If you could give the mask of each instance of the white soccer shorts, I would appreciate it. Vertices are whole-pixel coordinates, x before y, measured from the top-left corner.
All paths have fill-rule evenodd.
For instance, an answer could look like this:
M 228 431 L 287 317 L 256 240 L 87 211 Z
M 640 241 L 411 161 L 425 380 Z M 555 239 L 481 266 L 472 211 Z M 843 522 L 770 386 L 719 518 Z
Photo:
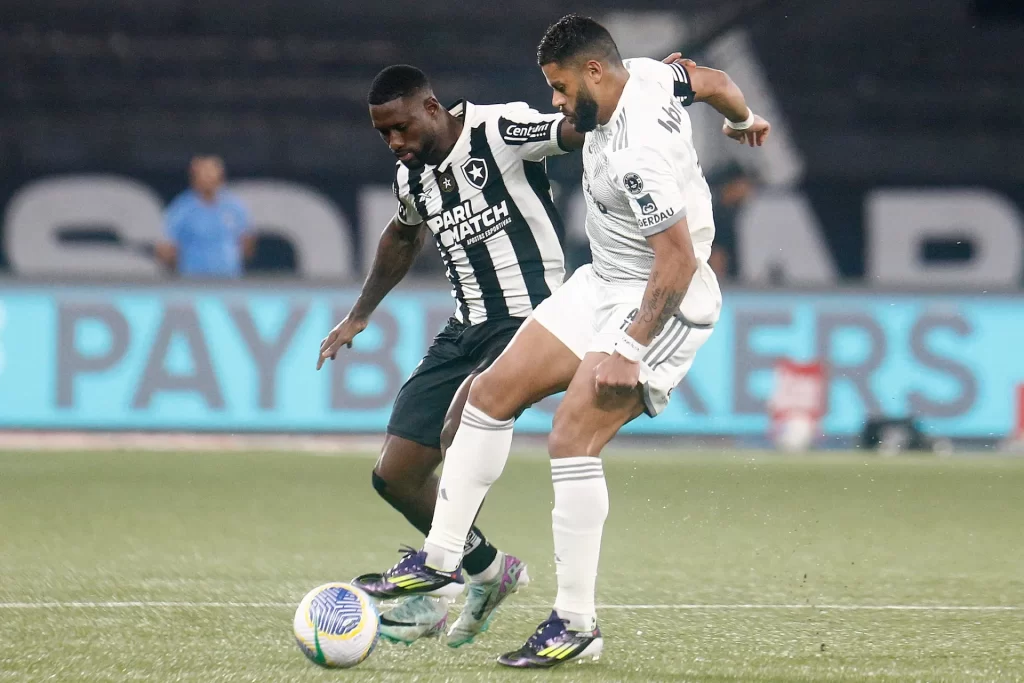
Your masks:
M 608 282 L 597 277 L 589 264 L 578 269 L 555 293 L 536 308 L 531 316 L 582 359 L 587 352 L 612 353 L 620 332 L 628 327 L 642 302 L 646 283 L 629 284 Z M 721 306 L 721 295 L 713 272 L 703 262 L 681 307 L 682 312 L 673 317 L 651 344 L 641 366 L 641 374 L 646 412 L 653 417 L 659 414 L 667 405 L 671 391 L 682 381 L 692 364 L 698 350 L 710 336 Z

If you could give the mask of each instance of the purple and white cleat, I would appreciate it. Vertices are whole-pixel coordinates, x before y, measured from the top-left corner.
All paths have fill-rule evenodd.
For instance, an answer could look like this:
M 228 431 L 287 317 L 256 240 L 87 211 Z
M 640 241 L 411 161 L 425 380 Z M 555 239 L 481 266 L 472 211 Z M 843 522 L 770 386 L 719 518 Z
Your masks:
M 353 579 L 352 584 L 376 599 L 397 598 L 412 595 L 427 595 L 438 597 L 454 598 L 462 593 L 465 585 L 461 568 L 453 572 L 446 572 L 426 566 L 426 553 L 409 548 L 403 548 L 404 556 L 395 566 L 383 573 L 364 574 Z
M 487 631 L 498 607 L 511 595 L 529 584 L 529 577 L 526 564 L 512 555 L 504 554 L 500 558 L 502 570 L 493 581 L 481 582 L 470 580 L 467 600 L 459 617 L 448 632 L 447 645 L 453 648 L 472 643 L 476 636 Z
M 516 668 L 550 668 L 571 660 L 598 659 L 603 649 L 603 639 L 598 627 L 588 632 L 567 630 L 568 622 L 562 619 L 553 611 L 548 619 L 544 621 L 520 649 L 500 656 L 497 661 L 504 666 Z

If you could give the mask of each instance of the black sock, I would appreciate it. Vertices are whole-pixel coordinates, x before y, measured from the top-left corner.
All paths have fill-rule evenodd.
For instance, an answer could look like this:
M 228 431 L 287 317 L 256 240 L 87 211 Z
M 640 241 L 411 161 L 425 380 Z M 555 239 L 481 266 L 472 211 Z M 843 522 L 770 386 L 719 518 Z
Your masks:
M 497 549 L 488 542 L 480 530 L 474 526 L 470 531 L 466 541 L 463 566 L 469 574 L 479 574 L 488 568 L 497 556 Z

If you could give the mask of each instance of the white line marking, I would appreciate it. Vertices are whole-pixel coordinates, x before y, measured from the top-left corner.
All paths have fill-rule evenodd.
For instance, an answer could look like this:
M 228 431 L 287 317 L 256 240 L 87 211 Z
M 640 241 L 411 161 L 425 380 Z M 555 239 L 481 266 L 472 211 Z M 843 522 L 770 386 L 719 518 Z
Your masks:
M 1024 606 L 990 605 L 904 605 L 814 604 L 598 604 L 598 610 L 682 610 L 705 611 L 754 610 L 790 610 L 852 611 L 987 612 L 1024 612 Z M 0 602 L 0 609 L 76 609 L 186 608 L 246 608 L 250 609 L 291 608 L 298 603 L 284 602 L 184 601 L 41 601 L 37 602 Z M 505 609 L 548 609 L 550 605 L 510 605 Z

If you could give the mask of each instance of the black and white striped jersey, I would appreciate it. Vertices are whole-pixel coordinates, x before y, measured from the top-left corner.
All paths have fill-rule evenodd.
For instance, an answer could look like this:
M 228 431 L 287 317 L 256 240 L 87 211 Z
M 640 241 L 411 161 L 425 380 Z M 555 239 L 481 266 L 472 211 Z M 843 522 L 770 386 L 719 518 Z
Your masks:
M 526 317 L 564 281 L 564 260 L 558 236 L 561 220 L 552 200 L 543 159 L 566 152 L 559 142 L 562 114 L 541 114 L 524 103 L 478 105 L 460 101 L 450 111 L 464 120 L 463 132 L 446 159 L 438 165 L 411 169 L 398 162 L 394 190 L 399 201 L 398 220 L 411 226 L 424 221 L 432 233 L 443 260 L 457 306 L 456 317 L 467 325 L 507 317 Z

